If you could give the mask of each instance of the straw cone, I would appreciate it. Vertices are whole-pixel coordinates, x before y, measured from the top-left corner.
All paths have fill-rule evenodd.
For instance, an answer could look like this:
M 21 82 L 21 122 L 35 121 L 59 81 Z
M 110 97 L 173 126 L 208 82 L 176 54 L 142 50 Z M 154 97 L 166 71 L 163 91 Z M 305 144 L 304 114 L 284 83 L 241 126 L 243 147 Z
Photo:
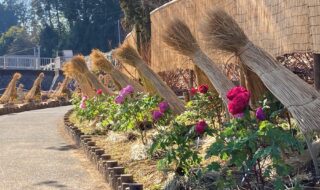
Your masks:
M 34 82 L 32 87 L 28 92 L 25 97 L 25 100 L 29 101 L 37 99 L 40 99 L 41 97 L 41 84 L 43 80 L 45 75 L 43 74 L 45 73 L 40 73 L 39 75 Z
M 320 127 L 320 94 L 311 86 L 306 83 L 296 75 L 279 63 L 269 54 L 252 43 L 247 37 L 243 31 L 232 17 L 222 10 L 214 10 L 208 14 L 208 16 L 204 33 L 210 46 L 218 49 L 237 54 L 242 62 L 244 64 L 259 76 L 262 81 L 270 91 L 290 112 L 297 121 L 301 130 L 304 134 L 308 132 L 319 131 Z M 315 155 L 313 155 L 310 143 L 307 140 L 308 148 L 313 159 L 317 175 L 319 172 Z
M 65 78 L 59 87 L 51 96 L 52 97 L 60 97 L 65 96 L 66 93 L 67 95 L 67 89 L 68 91 L 67 87 L 71 80 L 71 78 L 67 77 L 65 77 Z
M 101 51 L 97 50 L 92 50 L 92 52 L 90 55 L 91 60 L 93 67 L 93 69 L 97 70 L 101 70 L 106 72 L 111 75 L 112 78 L 117 85 L 119 90 L 129 85 L 132 85 L 137 92 L 142 92 L 144 91 L 142 86 L 138 83 L 133 80 L 132 80 L 127 76 L 118 70 L 114 68 L 114 67 L 105 57 Z
M 196 40 L 192 34 L 190 30 L 184 22 L 178 19 L 171 21 L 163 37 L 165 43 L 180 53 L 191 58 L 196 66 L 200 68 L 207 76 L 217 92 L 218 92 L 225 104 L 229 104 L 226 95 L 229 90 L 235 86 L 222 72 L 218 67 L 200 48 Z
M 157 94 L 158 94 L 167 101 L 173 110 L 176 114 L 179 114 L 185 111 L 185 108 L 183 103 L 176 95 L 172 90 L 171 88 L 167 86 L 163 80 L 154 72 L 149 68 L 149 67 L 142 59 L 138 54 L 135 49 L 133 49 L 130 45 L 126 44 L 117 49 L 115 55 L 118 59 L 136 68 L 139 72 L 146 80 L 157 92 Z
M 14 101 L 17 97 L 17 93 L 16 86 L 17 82 L 21 77 L 22 75 L 19 73 L 15 73 L 12 78 L 12 79 L 8 85 L 5 91 L 1 97 L 0 99 L 0 103 L 9 103 L 10 101 Z
M 221 49 L 230 52 L 238 54 L 241 61 L 244 64 L 259 76 L 265 85 L 276 97 L 280 101 L 284 104 L 299 123 L 302 131 L 306 132 L 320 129 L 320 94 L 312 86 L 308 85 L 296 75 L 279 63 L 269 54 L 249 41 L 249 40 L 242 30 L 233 19 L 228 14 L 221 10 L 214 10 L 208 15 L 207 28 L 205 33 L 208 41 L 211 47 Z
M 65 76 L 73 79 L 76 80 L 79 86 L 79 87 L 83 93 L 89 97 L 94 97 L 96 94 L 94 87 L 93 87 L 85 76 L 79 73 L 77 69 L 74 67 L 77 66 L 73 63 L 69 61 L 70 62 L 65 63 L 63 67 L 63 71 Z

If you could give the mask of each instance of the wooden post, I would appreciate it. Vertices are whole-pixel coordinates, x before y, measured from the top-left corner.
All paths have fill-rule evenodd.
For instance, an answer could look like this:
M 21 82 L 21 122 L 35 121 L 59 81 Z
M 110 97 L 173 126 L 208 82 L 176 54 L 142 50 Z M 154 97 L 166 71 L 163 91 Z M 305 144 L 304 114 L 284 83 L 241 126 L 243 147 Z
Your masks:
M 314 83 L 316 90 L 320 91 L 320 54 L 313 54 L 314 62 Z

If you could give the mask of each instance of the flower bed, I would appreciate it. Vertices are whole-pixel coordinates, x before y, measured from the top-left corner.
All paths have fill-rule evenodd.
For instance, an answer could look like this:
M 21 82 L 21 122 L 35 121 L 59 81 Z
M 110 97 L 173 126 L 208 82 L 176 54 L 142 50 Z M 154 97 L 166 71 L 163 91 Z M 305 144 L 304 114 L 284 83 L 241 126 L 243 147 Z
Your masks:
M 303 180 L 310 181 L 310 177 L 303 179 L 299 178 L 301 172 L 288 162 L 289 157 L 297 157 L 305 146 L 302 136 L 297 130 L 296 125 L 281 104 L 271 96 L 262 97 L 260 105 L 250 106 L 250 92 L 242 87 L 236 87 L 230 90 L 227 95 L 228 105 L 224 106 L 220 98 L 210 93 L 206 84 L 190 90 L 191 101 L 186 104 L 186 111 L 179 115 L 174 115 L 169 104 L 158 97 L 134 92 L 133 88 L 129 86 L 120 91 L 119 95 L 115 97 L 105 95 L 97 91 L 97 96 L 93 98 L 81 97 L 73 97 L 74 111 L 70 118 L 71 122 L 87 135 L 94 135 L 89 138 L 106 151 L 111 158 L 118 160 L 118 164 L 125 167 L 127 171 L 133 175 L 133 179 L 139 183 L 143 184 L 145 189 L 160 189 L 172 187 L 184 189 L 218 189 L 233 188 L 240 186 L 245 189 L 266 188 L 282 189 L 286 187 L 298 187 L 303 184 Z M 312 174 L 312 170 L 308 170 L 302 174 Z M 207 181 L 201 185 L 202 180 Z

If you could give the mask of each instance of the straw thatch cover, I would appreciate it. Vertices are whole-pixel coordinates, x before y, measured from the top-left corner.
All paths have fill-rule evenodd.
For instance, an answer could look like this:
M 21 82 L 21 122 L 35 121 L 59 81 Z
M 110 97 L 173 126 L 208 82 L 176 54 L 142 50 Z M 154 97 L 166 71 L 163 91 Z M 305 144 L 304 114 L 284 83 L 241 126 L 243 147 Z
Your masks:
M 234 87 L 234 85 L 222 72 L 217 65 L 211 60 L 208 57 L 200 48 L 196 40 L 189 29 L 184 22 L 179 19 L 175 19 L 169 24 L 165 34 L 163 37 L 164 42 L 175 50 L 184 55 L 190 57 L 190 58 L 196 66 L 196 70 L 200 73 L 200 76 L 206 76 L 211 81 L 208 83 L 212 84 L 215 89 L 219 94 L 226 105 L 228 104 L 227 93 L 230 89 Z
M 251 42 L 232 17 L 222 10 L 216 10 L 209 12 L 204 33 L 208 43 L 212 48 L 222 50 L 226 52 L 237 54 L 242 62 L 258 75 L 269 90 L 290 112 L 297 121 L 300 127 L 303 132 L 318 131 L 320 130 L 320 93 L 296 75 L 279 63 L 268 53 L 261 48 Z
M 218 57 L 206 47 L 205 49 L 205 43 L 199 30 L 207 10 L 218 7 L 227 11 L 239 24 L 251 41 L 255 44 L 261 47 L 274 56 L 282 55 L 282 54 L 300 51 L 312 51 L 320 54 L 320 1 L 318 0 L 219 0 L 175 0 L 159 8 L 151 13 L 152 35 L 151 34 L 152 48 L 151 68 L 156 72 L 172 70 L 178 68 L 187 69 L 193 69 L 191 62 L 186 56 L 180 55 L 166 47 L 162 40 L 162 36 L 165 32 L 165 29 L 171 18 L 179 18 L 186 22 L 190 29 L 202 48 L 210 58 L 214 60 L 219 59 L 223 64 L 229 59 L 231 55 Z
M 71 78 L 67 77 L 66 76 L 62 83 L 58 87 L 51 96 L 51 97 L 58 98 L 56 97 L 61 97 L 65 96 L 68 92 L 68 88 L 67 88 L 69 83 L 71 82 Z
M 67 76 L 69 75 L 78 81 L 79 85 L 82 85 L 82 88 L 80 87 L 83 90 L 85 90 L 88 96 L 92 96 L 92 93 L 89 86 L 91 86 L 91 89 L 96 90 L 100 89 L 106 94 L 112 95 L 113 93 L 111 90 L 101 84 L 96 76 L 92 73 L 89 70 L 84 57 L 79 55 L 78 56 L 74 56 L 70 61 L 67 66 L 64 66 L 64 70 Z
M 119 59 L 119 60 L 136 68 L 140 73 L 143 78 L 148 83 L 146 83 L 151 89 L 156 91 L 158 95 L 159 95 L 167 101 L 175 113 L 179 114 L 186 110 L 185 109 L 183 102 L 179 99 L 169 86 L 160 78 L 161 77 L 149 68 L 149 67 L 142 59 L 139 55 L 137 51 L 129 45 L 125 44 L 116 50 L 115 56 Z
M 29 101 L 37 99 L 39 100 L 41 97 L 41 84 L 43 80 L 45 75 L 43 74 L 45 73 L 40 73 L 39 75 L 34 82 L 32 87 L 28 92 L 25 97 L 25 100 Z
M 118 87 L 119 90 L 129 85 L 132 85 L 137 92 L 142 92 L 144 91 L 142 86 L 138 83 L 131 79 L 120 71 L 115 68 L 114 67 L 111 62 L 109 62 L 102 52 L 98 50 L 93 50 L 91 54 L 90 53 L 90 57 L 92 64 L 94 70 L 101 70 L 106 72 L 111 75 L 112 78 L 115 83 Z
M 1 97 L 0 99 L 0 103 L 10 103 L 8 102 L 12 101 L 17 98 L 17 94 L 16 85 L 18 80 L 20 79 L 22 75 L 19 73 L 15 73 L 12 78 L 12 79 L 8 85 L 5 91 Z

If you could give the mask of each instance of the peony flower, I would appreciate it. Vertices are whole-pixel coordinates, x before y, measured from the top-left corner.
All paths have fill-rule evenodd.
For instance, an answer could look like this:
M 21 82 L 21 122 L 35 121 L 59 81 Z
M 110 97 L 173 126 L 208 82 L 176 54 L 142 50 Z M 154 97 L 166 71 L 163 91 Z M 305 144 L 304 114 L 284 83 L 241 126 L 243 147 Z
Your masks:
M 88 98 L 88 96 L 83 96 L 82 98 L 82 102 L 87 100 Z
M 195 127 L 195 132 L 200 135 L 204 133 L 208 125 L 207 124 L 204 120 L 202 120 L 198 122 Z
M 86 110 L 86 105 L 85 101 L 82 101 L 80 104 L 79 108 L 84 110 L 85 108 Z
M 256 111 L 256 118 L 261 121 L 266 120 L 266 116 L 262 108 L 263 107 L 259 107 Z
M 196 94 L 197 94 L 198 91 L 199 90 L 193 87 L 189 90 L 190 95 L 193 96 Z
M 134 92 L 134 88 L 130 85 L 127 86 L 120 91 L 120 95 L 125 96 L 126 96 L 133 93 Z
M 102 89 L 98 89 L 96 92 L 97 95 L 102 95 L 103 92 Z
M 207 93 L 208 91 L 208 85 L 202 85 L 198 87 L 198 91 L 203 94 Z
M 156 110 L 152 112 L 152 117 L 155 122 L 157 121 L 165 115 L 161 112 L 162 111 Z
M 123 95 L 119 95 L 115 98 L 115 102 L 118 104 L 122 104 L 124 102 L 125 98 Z
M 237 96 L 240 94 L 244 93 L 248 95 L 250 99 L 250 93 L 246 88 L 239 86 L 240 87 L 235 87 L 228 91 L 227 96 L 228 100 L 231 101 Z
M 228 105 L 228 109 L 231 114 L 233 115 L 242 114 L 247 107 L 249 103 L 250 97 L 250 92 L 244 88 L 242 87 L 234 87 L 228 92 L 227 97 L 229 101 Z
M 169 104 L 167 102 L 163 101 L 164 102 L 159 103 L 158 108 L 159 106 L 160 112 L 164 113 L 165 112 L 169 109 Z
M 233 100 L 228 103 L 228 108 L 229 112 L 233 115 L 239 114 L 244 112 L 244 111 L 247 107 L 249 103 L 249 100 L 247 95 L 245 94 L 238 94 L 240 95 L 236 96 Z

